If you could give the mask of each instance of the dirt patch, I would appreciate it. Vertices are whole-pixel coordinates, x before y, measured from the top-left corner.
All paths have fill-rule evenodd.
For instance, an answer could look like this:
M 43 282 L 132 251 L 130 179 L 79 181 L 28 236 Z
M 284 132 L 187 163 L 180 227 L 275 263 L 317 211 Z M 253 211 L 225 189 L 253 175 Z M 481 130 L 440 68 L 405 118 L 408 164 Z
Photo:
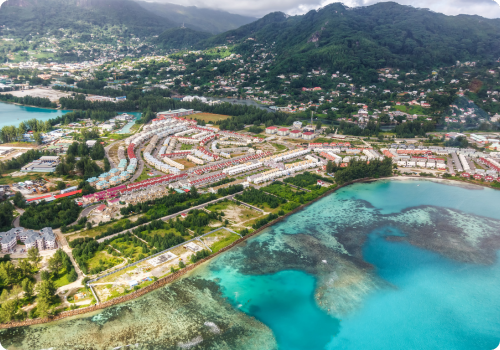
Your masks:
M 28 96 L 44 98 L 48 98 L 52 102 L 56 102 L 62 97 L 67 97 L 71 94 L 51 89 L 47 88 L 47 89 L 36 88 L 36 89 L 13 91 L 7 92 L 7 93 L 17 97 L 23 97 Z

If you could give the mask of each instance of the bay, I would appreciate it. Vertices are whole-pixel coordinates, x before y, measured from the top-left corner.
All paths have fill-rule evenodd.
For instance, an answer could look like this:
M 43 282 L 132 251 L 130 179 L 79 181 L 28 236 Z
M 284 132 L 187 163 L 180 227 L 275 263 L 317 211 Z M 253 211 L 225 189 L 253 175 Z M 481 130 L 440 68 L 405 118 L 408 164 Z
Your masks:
M 7 126 L 18 126 L 21 122 L 26 121 L 30 119 L 36 119 L 41 121 L 45 121 L 51 119 L 61 116 L 72 111 L 62 110 L 58 110 L 42 108 L 22 106 L 13 104 L 3 103 L 0 102 L 0 128 Z
M 318 201 L 225 253 L 218 256 L 178 281 L 135 300 L 90 314 L 42 325 L 0 331 L 0 342 L 7 350 L 30 349 L 110 349 L 133 344 L 138 349 L 280 349 L 285 350 L 322 349 L 391 349 L 495 349 L 500 341 L 500 299 L 497 292 L 500 288 L 500 215 L 497 209 L 500 192 L 482 187 L 467 187 L 451 182 L 384 180 L 348 186 Z

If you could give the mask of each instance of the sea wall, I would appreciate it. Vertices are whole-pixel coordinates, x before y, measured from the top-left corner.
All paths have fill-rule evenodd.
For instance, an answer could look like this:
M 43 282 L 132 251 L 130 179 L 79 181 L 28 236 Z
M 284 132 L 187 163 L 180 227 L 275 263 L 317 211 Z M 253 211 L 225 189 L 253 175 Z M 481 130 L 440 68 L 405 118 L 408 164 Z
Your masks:
M 66 318 L 93 312 L 132 300 L 164 286 L 180 278 L 200 265 L 221 254 L 250 238 L 260 233 L 264 230 L 288 217 L 288 216 L 296 213 L 315 202 L 329 195 L 342 188 L 355 183 L 368 181 L 374 179 L 364 178 L 349 182 L 330 190 L 310 202 L 306 203 L 265 225 L 251 233 L 241 238 L 214 254 L 193 264 L 189 265 L 173 274 L 167 276 L 156 281 L 150 285 L 126 295 L 104 302 L 84 308 L 62 312 L 55 316 L 26 320 L 22 322 L 15 322 L 0 324 L 0 329 L 4 329 L 42 324 L 59 320 Z

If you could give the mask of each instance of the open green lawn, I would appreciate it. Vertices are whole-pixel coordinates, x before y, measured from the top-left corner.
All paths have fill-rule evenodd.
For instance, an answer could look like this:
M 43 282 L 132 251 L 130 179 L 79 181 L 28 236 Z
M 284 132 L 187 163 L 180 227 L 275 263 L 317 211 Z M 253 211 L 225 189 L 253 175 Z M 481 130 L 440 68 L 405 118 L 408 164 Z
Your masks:
M 214 253 L 218 252 L 218 251 L 234 242 L 240 238 L 242 238 L 241 237 L 233 233 L 230 234 L 230 235 L 216 242 L 210 246 L 213 252 Z
M 287 150 L 287 147 L 283 145 L 275 143 L 272 143 L 272 147 L 273 145 L 277 150 L 278 151 Z
M 0 179 L 0 185 L 9 185 L 20 182 L 31 181 L 36 179 L 40 177 L 40 175 L 38 174 L 29 174 L 22 176 L 16 177 L 8 176 L 7 177 L 5 173 Z
M 106 266 L 107 268 L 108 269 L 120 264 L 123 260 L 122 258 L 117 257 L 113 256 L 106 251 L 100 251 L 91 259 L 87 261 L 88 270 L 91 271 L 92 269 L 97 267 L 101 265 L 102 266 Z
M 188 235 L 184 236 L 180 235 L 182 234 L 174 228 L 169 228 L 171 229 L 163 229 L 153 230 L 147 235 L 151 236 L 158 235 L 164 237 L 166 234 L 173 233 L 174 235 L 181 236 L 186 239 L 191 239 L 192 237 Z M 142 231 L 142 233 L 147 233 L 147 231 Z
M 143 171 L 139 177 L 136 181 L 137 182 L 139 182 L 148 179 L 158 177 L 161 175 L 151 176 L 150 176 L 147 174 L 153 170 L 151 169 L 146 166 L 145 166 L 143 170 Z
M 213 204 L 205 208 L 208 210 L 213 212 L 214 211 L 218 211 L 218 212 L 222 211 L 226 209 L 230 206 L 234 205 L 235 204 L 231 201 L 223 201 L 225 202 L 221 202 Z
M 403 112 L 411 114 L 423 115 L 427 115 L 426 109 L 420 106 L 406 106 L 403 105 L 399 106 L 395 106 L 396 109 Z
M 103 139 L 103 141 L 109 142 L 113 142 L 118 140 L 122 140 L 125 139 L 131 135 L 132 134 L 109 134 L 107 139 Z M 112 140 L 114 141 L 111 141 Z
M 182 144 L 181 146 L 181 150 L 191 150 L 193 147 L 193 145 L 186 144 Z
M 80 237 L 95 237 L 107 231 L 109 228 L 114 227 L 118 227 L 118 226 L 122 228 L 122 230 L 125 230 L 124 225 L 131 220 L 126 218 L 117 221 L 111 222 L 105 225 L 99 226 L 95 226 L 93 227 L 89 230 L 86 229 L 76 234 L 71 234 L 66 236 L 68 241 L 70 241 Z
M 63 273 L 61 273 L 59 278 L 58 279 L 54 281 L 54 286 L 57 288 L 61 287 L 70 283 L 68 279 L 68 273 L 66 273 L 66 270 L 63 270 Z
M 143 254 L 142 249 L 143 248 L 135 245 L 131 242 L 123 242 L 123 238 L 113 240 L 110 244 L 111 246 L 115 247 L 121 252 L 123 256 L 131 258 L 135 260 L 137 259 L 140 254 Z

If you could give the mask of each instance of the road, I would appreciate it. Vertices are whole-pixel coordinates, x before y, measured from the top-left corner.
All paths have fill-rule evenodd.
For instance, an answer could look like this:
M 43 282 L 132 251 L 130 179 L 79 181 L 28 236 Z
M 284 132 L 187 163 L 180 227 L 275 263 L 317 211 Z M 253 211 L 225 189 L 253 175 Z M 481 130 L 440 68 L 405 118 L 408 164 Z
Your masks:
M 232 199 L 238 194 L 242 193 L 243 192 L 239 192 L 225 197 L 222 197 L 209 202 L 196 206 L 190 208 L 180 212 L 163 217 L 161 220 L 166 221 L 167 221 L 176 217 L 184 213 L 186 213 L 186 214 L 190 211 L 196 209 L 201 209 L 206 207 L 212 204 L 225 199 Z M 98 244 L 111 239 L 118 235 L 123 234 L 129 231 L 130 230 L 127 230 L 120 232 L 97 240 Z M 147 225 L 150 223 L 145 223 L 145 224 L 138 226 L 138 227 Z
M 100 204 L 95 204 L 97 205 L 93 205 L 86 208 L 81 212 L 77 220 L 73 223 L 69 225 L 68 226 L 68 227 L 76 225 L 79 219 L 80 220 L 82 218 L 87 216 L 93 209 L 97 208 Z
M 136 181 L 141 175 L 143 171 L 144 167 L 144 161 L 141 156 L 141 149 L 143 146 L 143 144 L 136 146 L 135 154 L 138 161 L 136 173 L 132 176 L 132 178 L 126 182 L 124 183 L 132 183 Z
M 105 152 L 105 155 L 109 162 L 112 169 L 115 168 L 117 168 L 117 165 L 114 163 L 109 155 L 109 151 L 112 146 L 116 143 L 122 141 L 120 140 L 118 141 L 116 141 L 110 144 L 104 148 Z
M 24 210 L 16 207 L 16 210 L 20 215 L 15 218 L 12 224 L 14 228 L 20 227 L 20 217 L 24 214 Z

